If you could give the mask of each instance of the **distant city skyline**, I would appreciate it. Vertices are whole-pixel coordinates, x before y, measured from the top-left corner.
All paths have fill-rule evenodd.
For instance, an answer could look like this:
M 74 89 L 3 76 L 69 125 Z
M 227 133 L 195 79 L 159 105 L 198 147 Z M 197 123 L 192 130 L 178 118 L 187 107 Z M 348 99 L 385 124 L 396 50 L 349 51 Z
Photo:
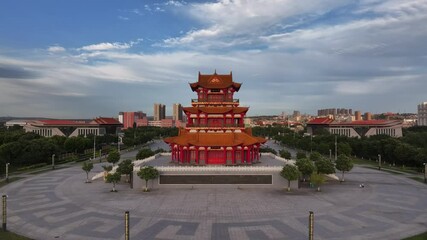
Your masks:
M 418 103 L 427 101 L 427 49 L 424 44 L 427 37 L 427 2 L 422 0 L 364 0 L 352 1 L 330 0 L 321 1 L 287 0 L 266 2 L 260 0 L 244 1 L 232 0 L 210 1 L 195 0 L 133 1 L 65 1 L 47 0 L 41 1 L 3 0 L 0 5 L 0 116 L 67 118 L 91 118 L 95 116 L 116 116 L 121 111 L 143 111 L 152 116 L 153 104 L 157 102 L 167 106 L 167 116 L 172 115 L 172 103 L 187 103 L 194 95 L 187 83 L 197 81 L 198 72 L 211 75 L 214 71 L 226 74 L 232 71 L 235 82 L 243 83 L 242 90 L 234 96 L 242 100 L 243 105 L 251 107 L 251 116 L 264 115 L 279 115 L 282 111 L 291 114 L 294 110 L 315 115 L 318 109 L 338 107 L 376 113 L 385 112 L 416 113 Z

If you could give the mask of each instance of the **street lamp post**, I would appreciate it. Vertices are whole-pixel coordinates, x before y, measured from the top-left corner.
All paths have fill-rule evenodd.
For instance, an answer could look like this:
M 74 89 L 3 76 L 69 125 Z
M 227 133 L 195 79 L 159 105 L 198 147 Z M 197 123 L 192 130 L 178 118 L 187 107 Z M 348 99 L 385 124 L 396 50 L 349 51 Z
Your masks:
M 309 214 L 309 240 L 313 240 L 314 238 L 313 230 L 314 226 L 314 215 L 313 211 L 310 211 Z
M 329 157 L 332 162 L 332 151 L 333 150 L 329 149 Z
M 10 164 L 11 163 L 6 163 L 6 172 L 5 181 L 8 182 L 9 181 L 8 176 L 8 168 Z
M 427 164 L 426 163 L 422 163 L 424 164 L 424 183 L 427 183 Z
M 335 157 L 334 159 L 336 162 L 337 158 L 337 137 L 335 134 Z
M 52 170 L 56 169 L 55 168 L 55 154 L 52 154 Z
M 93 158 L 95 161 L 96 155 L 96 135 L 94 135 L 93 150 Z
M 311 137 L 310 142 L 310 153 L 312 153 L 312 142 L 313 134 L 311 134 L 310 137 Z
M 2 228 L 5 233 L 7 230 L 7 225 L 6 227 L 7 223 L 7 195 L 3 195 L 2 198 Z
M 118 136 L 118 140 L 117 144 L 118 148 L 118 152 L 120 153 L 120 136 Z
M 381 170 L 381 154 L 378 154 L 378 170 Z
M 130 221 L 129 211 L 126 211 L 125 214 L 125 240 L 129 240 L 130 238 L 130 234 L 129 219 Z

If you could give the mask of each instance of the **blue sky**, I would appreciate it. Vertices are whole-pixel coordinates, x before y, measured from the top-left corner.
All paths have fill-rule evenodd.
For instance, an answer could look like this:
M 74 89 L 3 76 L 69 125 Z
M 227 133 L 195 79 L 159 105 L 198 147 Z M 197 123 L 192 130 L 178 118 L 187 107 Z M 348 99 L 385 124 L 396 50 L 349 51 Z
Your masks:
M 216 70 L 220 73 L 233 72 L 234 81 L 244 83 L 237 97 L 243 105 L 251 107 L 248 115 L 278 114 L 295 110 L 314 114 L 317 109 L 335 107 L 374 112 L 416 112 L 416 105 L 427 100 L 427 27 L 427 0 L 322 0 L 291 0 L 153 1 L 75 0 L 71 1 L 45 0 L 1 0 L 0 5 L 0 116 L 42 116 L 58 118 L 89 118 L 97 116 L 116 116 L 119 111 L 142 111 L 152 114 L 153 103 L 159 102 L 167 105 L 167 115 L 171 112 L 172 103 L 178 102 L 187 106 L 195 96 L 187 84 L 196 81 L 198 72 L 209 74 Z

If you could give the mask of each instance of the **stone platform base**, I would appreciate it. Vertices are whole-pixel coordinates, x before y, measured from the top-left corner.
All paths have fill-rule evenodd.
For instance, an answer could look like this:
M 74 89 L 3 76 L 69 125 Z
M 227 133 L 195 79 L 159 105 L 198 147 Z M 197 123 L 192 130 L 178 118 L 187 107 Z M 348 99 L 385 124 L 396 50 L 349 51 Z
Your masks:
M 293 164 L 293 161 L 288 161 L 271 154 L 263 154 L 259 163 L 248 165 L 234 165 L 230 166 L 224 165 L 208 165 L 202 166 L 189 164 L 183 165 L 170 162 L 170 155 L 166 154 L 161 154 L 148 160 L 143 160 L 140 164 L 135 166 L 133 181 L 134 189 L 140 189 L 145 186 L 145 181 L 140 179 L 136 173 L 140 167 L 147 166 L 154 166 L 160 173 L 159 178 L 149 182 L 150 188 L 234 188 L 273 188 L 282 189 L 287 186 L 287 181 L 280 176 L 280 172 L 285 164 Z M 298 188 L 298 181 L 292 181 L 291 188 Z

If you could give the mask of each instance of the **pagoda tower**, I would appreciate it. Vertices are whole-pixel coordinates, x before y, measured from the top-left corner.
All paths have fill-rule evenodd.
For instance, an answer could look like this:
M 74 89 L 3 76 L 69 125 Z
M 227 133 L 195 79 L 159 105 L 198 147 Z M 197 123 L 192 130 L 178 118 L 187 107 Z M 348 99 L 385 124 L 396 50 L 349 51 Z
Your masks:
M 251 129 L 245 128 L 243 120 L 249 108 L 239 106 L 239 100 L 233 98 L 235 92 L 239 91 L 241 84 L 233 82 L 232 73 L 228 75 L 220 75 L 215 72 L 213 75 L 202 75 L 199 71 L 198 81 L 190 84 L 192 91 L 197 93 L 197 99 L 191 99 L 192 106 L 182 108 L 188 119 L 186 127 L 179 130 L 178 136 L 166 138 L 164 141 L 170 145 L 172 154 L 172 162 L 188 164 L 202 165 L 209 164 L 233 165 L 240 164 L 251 164 L 259 161 L 259 146 L 267 141 L 263 138 L 252 136 Z

